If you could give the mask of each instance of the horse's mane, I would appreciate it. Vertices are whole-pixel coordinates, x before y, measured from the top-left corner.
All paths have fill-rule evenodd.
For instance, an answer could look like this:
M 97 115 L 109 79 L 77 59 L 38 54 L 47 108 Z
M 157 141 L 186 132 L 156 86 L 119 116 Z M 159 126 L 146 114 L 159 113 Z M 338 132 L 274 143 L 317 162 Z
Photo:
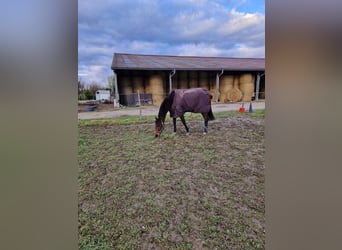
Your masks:
M 163 101 L 160 106 L 159 113 L 158 112 L 158 117 L 165 117 L 166 114 L 170 109 L 172 105 L 175 94 L 175 93 L 174 89 Z

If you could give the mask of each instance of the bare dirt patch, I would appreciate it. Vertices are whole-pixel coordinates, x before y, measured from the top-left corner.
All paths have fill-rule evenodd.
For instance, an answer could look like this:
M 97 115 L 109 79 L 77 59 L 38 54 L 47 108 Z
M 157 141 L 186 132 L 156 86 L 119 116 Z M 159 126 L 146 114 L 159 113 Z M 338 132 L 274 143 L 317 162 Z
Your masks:
M 154 123 L 119 125 L 93 126 L 81 126 L 79 132 L 79 182 L 80 186 L 79 197 L 79 223 L 80 249 L 264 249 L 265 245 L 264 156 L 265 151 L 264 138 L 264 117 L 256 118 L 246 114 L 219 118 L 209 123 L 209 132 L 205 137 L 202 133 L 202 120 L 189 120 L 190 136 L 186 136 L 184 129 L 179 121 L 177 136 L 171 136 L 172 122 L 166 123 L 166 131 L 161 138 L 153 138 Z

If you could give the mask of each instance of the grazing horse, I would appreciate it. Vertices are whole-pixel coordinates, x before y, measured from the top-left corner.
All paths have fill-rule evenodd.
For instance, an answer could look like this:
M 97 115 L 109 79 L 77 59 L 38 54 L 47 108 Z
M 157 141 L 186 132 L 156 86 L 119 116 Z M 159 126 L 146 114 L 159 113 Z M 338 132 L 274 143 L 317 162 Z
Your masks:
M 173 134 L 176 134 L 176 120 L 179 116 L 185 128 L 187 136 L 189 133 L 189 129 L 184 118 L 185 112 L 200 113 L 202 114 L 204 121 L 203 135 L 208 132 L 208 121 L 215 119 L 212 111 L 211 104 L 211 96 L 209 91 L 205 89 L 201 88 L 193 88 L 191 89 L 175 89 L 165 98 L 161 104 L 159 111 L 158 116 L 155 121 L 155 137 L 159 137 L 164 129 L 164 124 L 167 112 L 170 112 L 170 115 L 173 119 Z

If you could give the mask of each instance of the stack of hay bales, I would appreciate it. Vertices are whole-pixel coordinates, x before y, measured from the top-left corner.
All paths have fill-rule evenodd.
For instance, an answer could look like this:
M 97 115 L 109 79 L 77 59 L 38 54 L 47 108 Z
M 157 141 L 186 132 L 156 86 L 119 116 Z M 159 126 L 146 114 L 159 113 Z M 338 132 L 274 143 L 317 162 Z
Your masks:
M 200 72 L 199 75 L 199 87 L 201 88 L 208 89 L 209 91 L 208 77 L 208 73 L 203 71 L 204 72 Z
M 224 102 L 228 102 L 227 93 L 232 89 L 233 89 L 234 76 L 230 75 L 225 75 L 220 78 L 220 83 L 219 88 L 220 96 L 219 101 L 223 103 Z
M 243 95 L 242 100 L 248 102 L 252 100 L 252 97 L 254 97 L 254 76 L 251 74 L 243 74 L 239 77 L 239 81 L 240 89 Z
M 216 102 L 216 74 L 214 79 L 213 77 L 210 81 L 210 86 L 209 91 L 212 96 L 212 97 L 211 101 L 214 102 Z M 220 93 L 218 90 L 218 97 L 220 97 Z
M 260 93 L 259 96 L 260 99 L 265 99 L 265 86 L 262 86 L 259 93 Z
M 130 94 L 134 93 L 133 92 L 133 87 L 129 77 L 123 76 L 120 81 L 119 83 L 121 88 L 121 93 L 125 95 Z
M 149 81 L 146 87 L 146 93 L 152 93 L 152 97 L 153 105 L 155 105 L 159 106 L 162 102 L 164 99 L 164 92 L 163 79 L 161 75 L 159 74 L 155 74 L 150 76 Z
M 188 87 L 187 72 L 185 71 L 179 71 L 177 86 L 178 89 L 187 89 Z
M 227 91 L 226 93 L 226 97 L 227 101 L 232 102 L 237 102 L 241 100 L 242 98 L 242 93 L 239 88 L 239 78 L 236 76 L 235 75 L 233 82 L 233 88 Z
M 196 88 L 198 87 L 197 72 L 193 71 L 192 71 L 190 72 L 189 73 L 189 88 Z
M 134 93 L 138 93 L 138 90 L 140 94 L 144 93 L 143 80 L 143 78 L 141 77 L 133 77 L 132 81 L 133 85 Z

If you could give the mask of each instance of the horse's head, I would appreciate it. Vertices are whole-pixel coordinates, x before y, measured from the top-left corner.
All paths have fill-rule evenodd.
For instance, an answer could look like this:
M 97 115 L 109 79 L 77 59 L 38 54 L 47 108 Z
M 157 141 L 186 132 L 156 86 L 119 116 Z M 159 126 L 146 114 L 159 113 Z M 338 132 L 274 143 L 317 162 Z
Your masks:
M 164 129 L 165 125 L 164 127 L 164 122 L 160 117 L 156 117 L 155 120 L 155 137 L 159 137 Z

